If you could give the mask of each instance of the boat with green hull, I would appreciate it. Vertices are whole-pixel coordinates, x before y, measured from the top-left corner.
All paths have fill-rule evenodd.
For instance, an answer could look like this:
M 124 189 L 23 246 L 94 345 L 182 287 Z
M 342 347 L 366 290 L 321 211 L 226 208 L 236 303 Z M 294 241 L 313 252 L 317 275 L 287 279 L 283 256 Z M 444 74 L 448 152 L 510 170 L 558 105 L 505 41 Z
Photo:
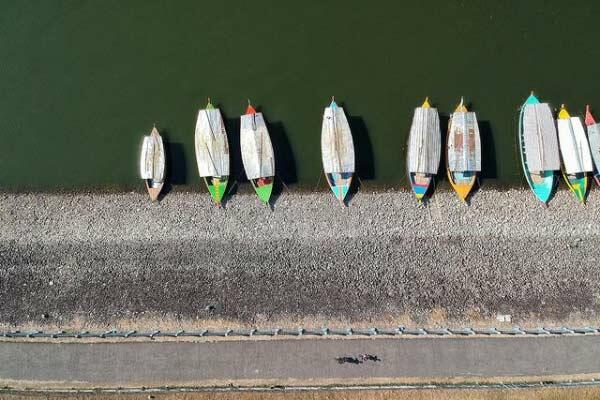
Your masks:
M 265 121 L 262 113 L 256 111 L 249 101 L 246 113 L 240 117 L 240 143 L 242 159 L 246 176 L 250 181 L 261 202 L 268 205 L 273 189 L 275 173 L 275 164 L 273 148 Z
M 225 195 L 228 183 L 230 163 L 229 158 L 229 151 L 227 135 L 220 110 L 212 105 L 209 98 L 206 108 L 199 110 L 195 131 L 195 143 L 196 159 L 200 177 L 204 179 L 206 185 L 215 204 L 220 207 L 222 201 Z
M 562 163 L 562 173 L 566 183 L 575 196 L 581 203 L 585 203 L 588 189 L 588 174 L 593 171 L 593 163 L 589 145 L 581 119 L 578 117 L 571 117 L 563 103 L 558 114 L 557 124 Z

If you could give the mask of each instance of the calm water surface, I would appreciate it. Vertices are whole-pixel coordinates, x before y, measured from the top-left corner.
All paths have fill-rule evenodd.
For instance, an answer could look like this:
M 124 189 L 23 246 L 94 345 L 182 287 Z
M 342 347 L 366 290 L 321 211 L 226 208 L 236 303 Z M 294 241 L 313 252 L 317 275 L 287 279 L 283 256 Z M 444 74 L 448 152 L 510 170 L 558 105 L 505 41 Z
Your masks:
M 0 2 L 0 138 L 0 186 L 7 189 L 106 188 L 132 188 L 142 186 L 137 174 L 140 139 L 156 123 L 167 142 L 171 181 L 177 185 L 200 186 L 192 145 L 196 113 L 209 95 L 226 116 L 233 157 L 233 176 L 243 179 L 239 149 L 239 119 L 249 97 L 268 119 L 277 156 L 277 172 L 286 183 L 314 188 L 320 177 L 320 133 L 322 112 L 333 94 L 345 108 L 352 127 L 356 148 L 358 173 L 363 183 L 407 187 L 405 172 L 406 142 L 413 109 L 428 95 L 441 112 L 443 126 L 462 94 L 481 122 L 485 181 L 506 185 L 523 183 L 516 145 L 517 110 L 531 89 L 556 107 L 565 102 L 573 114 L 581 114 L 586 103 L 592 104 L 600 118 L 600 85 L 597 78 L 600 61 L 600 2 L 510 1 L 487 2 L 447 1 L 410 2 L 398 1 L 336 1 L 295 3 L 268 1 L 46 1 L 4 0 Z

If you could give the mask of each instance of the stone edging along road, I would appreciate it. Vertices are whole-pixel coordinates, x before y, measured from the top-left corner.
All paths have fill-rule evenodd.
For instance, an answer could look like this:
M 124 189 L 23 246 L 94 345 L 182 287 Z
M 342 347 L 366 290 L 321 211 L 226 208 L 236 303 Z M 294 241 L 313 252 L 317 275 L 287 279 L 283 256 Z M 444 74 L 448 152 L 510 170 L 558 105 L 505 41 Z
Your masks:
M 26 338 L 30 339 L 41 338 L 59 339 L 64 338 L 80 339 L 93 338 L 114 338 L 118 339 L 139 338 L 150 338 L 221 337 L 299 337 L 303 336 L 316 337 L 348 337 L 353 336 L 364 337 L 387 336 L 405 336 L 409 337 L 428 336 L 464 336 L 483 335 L 487 336 L 504 335 L 517 336 L 528 335 L 532 336 L 547 335 L 591 335 L 600 334 L 600 327 L 579 327 L 497 328 L 408 328 L 404 327 L 392 328 L 374 328 L 367 328 L 276 328 L 221 329 L 205 329 L 190 331 L 183 330 L 173 331 L 139 331 L 135 330 L 125 331 L 109 330 L 101 332 L 79 331 L 80 332 L 66 331 L 45 332 L 40 330 L 19 331 L 21 330 L 0 332 L 0 337 L 11 339 Z

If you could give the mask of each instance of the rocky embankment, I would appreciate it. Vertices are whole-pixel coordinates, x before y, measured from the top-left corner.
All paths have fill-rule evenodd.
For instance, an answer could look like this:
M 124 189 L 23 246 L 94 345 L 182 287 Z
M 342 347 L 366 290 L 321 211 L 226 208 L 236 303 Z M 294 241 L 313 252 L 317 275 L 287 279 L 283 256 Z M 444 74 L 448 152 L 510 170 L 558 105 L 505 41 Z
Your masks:
M 592 192 L 587 206 L 580 205 L 570 193 L 560 191 L 547 209 L 542 207 L 528 190 L 495 191 L 487 190 L 475 194 L 469 207 L 461 203 L 453 193 L 439 191 L 427 205 L 419 205 L 409 192 L 358 193 L 347 208 L 340 207 L 330 193 L 287 193 L 278 198 L 271 211 L 253 195 L 235 195 L 222 210 L 211 205 L 207 194 L 171 193 L 158 204 L 151 204 L 144 193 L 83 195 L 3 194 L 0 199 L 0 326 L 80 325 L 151 324 L 158 328 L 197 323 L 264 325 L 291 323 L 398 323 L 433 324 L 459 320 L 473 322 L 509 313 L 516 323 L 541 320 L 597 322 L 600 311 L 600 191 Z

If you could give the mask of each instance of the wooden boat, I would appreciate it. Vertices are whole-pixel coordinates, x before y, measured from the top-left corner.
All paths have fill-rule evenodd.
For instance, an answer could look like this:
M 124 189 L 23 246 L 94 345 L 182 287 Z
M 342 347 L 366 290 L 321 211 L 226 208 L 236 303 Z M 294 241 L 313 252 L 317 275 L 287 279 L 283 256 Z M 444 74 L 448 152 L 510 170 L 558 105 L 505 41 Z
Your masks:
M 456 108 L 455 111 L 450 117 L 448 129 L 446 166 L 448 178 L 451 185 L 461 199 L 466 202 L 467 197 L 471 191 L 476 181 L 478 173 L 481 169 L 481 152 L 480 135 L 476 115 L 474 112 L 469 112 L 464 104 L 462 97 L 460 103 Z
M 583 126 L 581 119 L 578 117 L 571 117 L 563 104 L 559 112 L 557 122 L 560 152 L 562 157 L 562 170 L 563 176 L 569 188 L 575 195 L 580 202 L 585 203 L 588 186 L 588 172 L 593 171 L 593 166 L 590 148 Z
M 594 165 L 594 170 L 593 174 L 596 182 L 600 187 L 600 124 L 597 123 L 591 113 L 589 105 L 587 105 L 586 108 L 585 123 L 587 127 L 588 138 L 592 157 Z
M 162 138 L 154 125 L 150 135 L 144 136 L 142 145 L 140 161 L 140 174 L 145 183 L 147 190 L 152 201 L 156 202 L 164 184 L 165 172 L 165 153 Z
M 555 187 L 555 171 L 560 170 L 560 162 L 557 135 L 551 109 L 547 103 L 540 103 L 536 96 L 532 92 L 522 106 L 520 112 L 518 134 L 520 155 L 524 172 L 527 182 L 538 199 L 546 205 L 549 200 Z
M 441 136 L 439 116 L 436 108 L 431 107 L 427 97 L 422 106 L 415 109 L 409 136 L 407 160 L 407 169 L 409 181 L 413 191 L 419 201 L 421 201 L 427 193 L 439 168 L 441 152 Z
M 212 105 L 209 98 L 206 108 L 199 110 L 195 131 L 195 144 L 196 158 L 200 177 L 203 178 L 212 198 L 216 205 L 220 207 L 223 198 L 225 194 L 228 182 L 230 164 L 228 142 L 227 136 L 220 110 Z
M 350 128 L 346 117 L 343 108 L 338 106 L 332 97 L 331 105 L 325 108 L 323 118 L 321 140 L 322 159 L 324 171 L 327 181 L 337 199 L 344 205 L 344 200 L 349 190 L 355 170 L 355 161 L 353 141 Z
M 256 111 L 249 102 L 245 115 L 241 115 L 240 126 L 240 142 L 242 159 L 246 175 L 252 184 L 259 198 L 263 203 L 268 204 L 272 192 L 275 173 L 275 166 L 273 148 L 265 122 L 262 113 Z

